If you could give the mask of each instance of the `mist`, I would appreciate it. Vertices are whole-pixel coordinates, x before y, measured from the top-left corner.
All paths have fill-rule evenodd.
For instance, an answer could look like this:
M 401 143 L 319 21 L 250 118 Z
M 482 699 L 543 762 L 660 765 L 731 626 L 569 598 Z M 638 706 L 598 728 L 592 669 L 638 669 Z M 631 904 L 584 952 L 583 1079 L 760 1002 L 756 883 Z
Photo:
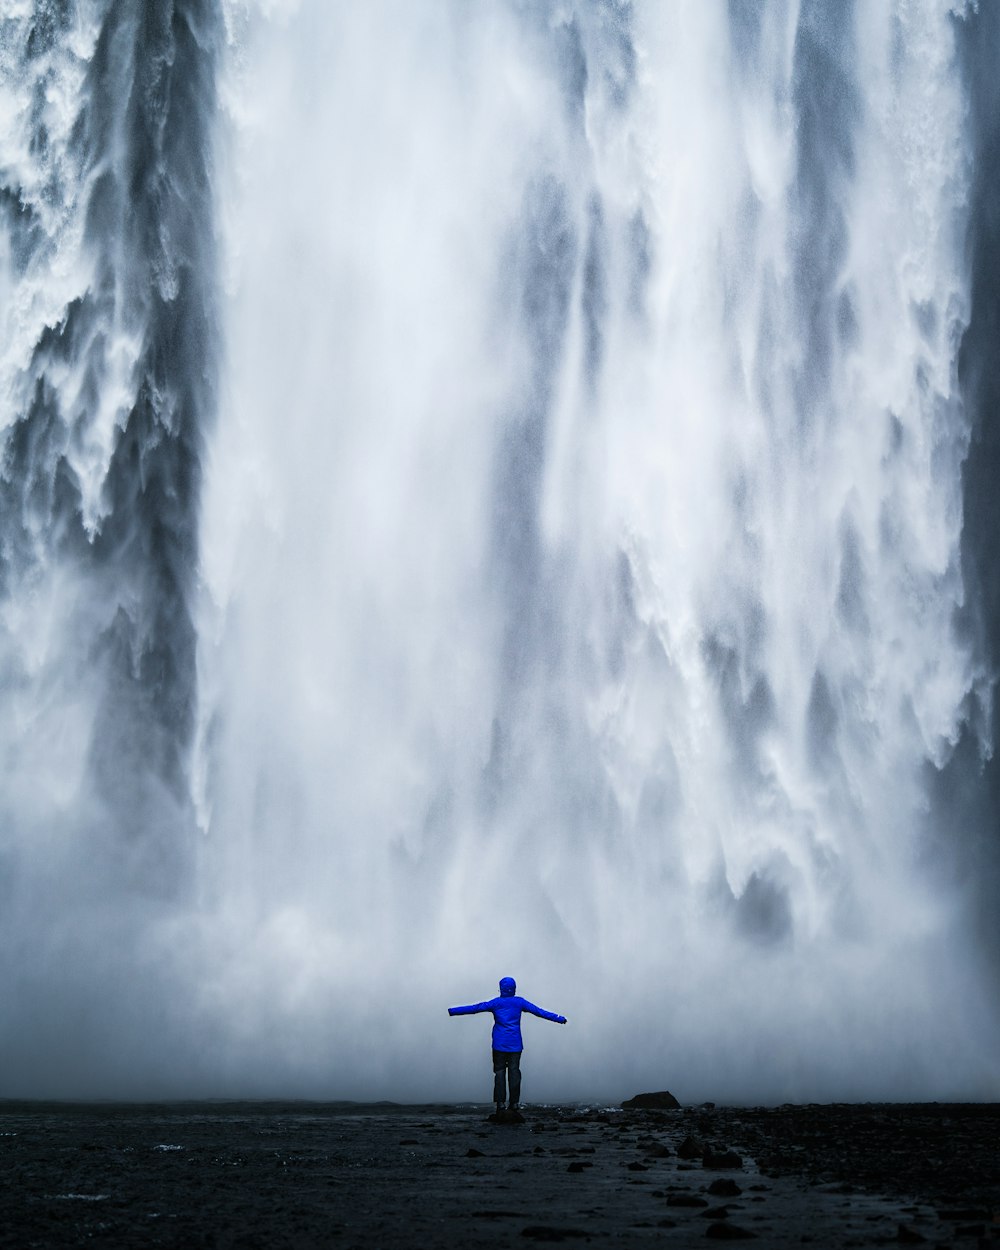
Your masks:
M 0 726 L 0 1097 L 240 1096 L 483 1101 L 491 1089 L 485 1018 L 449 1020 L 446 1007 L 491 997 L 501 976 L 570 1025 L 525 1021 L 527 1100 L 619 1100 L 643 1088 L 670 1088 L 683 1102 L 997 1098 L 997 941 L 989 894 L 998 874 L 993 736 L 997 619 L 988 499 L 995 377 L 989 326 L 996 289 L 994 19 L 952 4 L 493 3 L 176 0 L 152 20 L 143 4 L 8 2 L 0 17 L 0 364 L 4 452 L 0 499 L 0 660 L 6 713 Z

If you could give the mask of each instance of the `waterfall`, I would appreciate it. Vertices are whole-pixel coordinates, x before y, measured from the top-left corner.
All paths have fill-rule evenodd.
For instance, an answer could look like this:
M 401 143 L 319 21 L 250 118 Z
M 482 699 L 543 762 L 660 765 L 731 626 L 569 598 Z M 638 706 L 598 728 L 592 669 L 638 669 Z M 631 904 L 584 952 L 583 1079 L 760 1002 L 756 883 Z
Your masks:
M 527 1033 L 526 1097 L 609 1098 L 668 1084 L 683 1100 L 996 1096 L 996 927 L 988 899 L 999 875 L 992 727 L 997 621 L 991 551 L 993 219 L 995 19 L 947 0 L 859 5 L 512 0 L 331 5 L 314 0 L 7 0 L 0 8 L 0 386 L 2 418 L 0 921 L 6 1093 L 269 1093 L 414 1099 L 484 1097 L 484 1039 L 446 1017 L 447 1005 L 487 997 L 502 974 L 572 1025 Z

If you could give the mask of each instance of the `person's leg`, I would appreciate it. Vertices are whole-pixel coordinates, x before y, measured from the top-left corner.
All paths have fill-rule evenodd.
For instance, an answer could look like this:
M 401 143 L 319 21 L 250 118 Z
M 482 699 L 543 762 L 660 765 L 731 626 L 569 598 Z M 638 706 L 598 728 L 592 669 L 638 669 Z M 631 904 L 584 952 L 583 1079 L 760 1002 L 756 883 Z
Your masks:
M 520 1066 L 521 1052 L 513 1052 L 508 1057 L 508 1075 L 510 1091 L 510 1109 L 516 1109 L 520 1099 L 521 1077 Z
M 494 1101 L 498 1111 L 501 1110 L 506 1100 L 506 1069 L 507 1055 L 503 1052 L 493 1050 L 492 1054 L 493 1060 L 494 1082 Z

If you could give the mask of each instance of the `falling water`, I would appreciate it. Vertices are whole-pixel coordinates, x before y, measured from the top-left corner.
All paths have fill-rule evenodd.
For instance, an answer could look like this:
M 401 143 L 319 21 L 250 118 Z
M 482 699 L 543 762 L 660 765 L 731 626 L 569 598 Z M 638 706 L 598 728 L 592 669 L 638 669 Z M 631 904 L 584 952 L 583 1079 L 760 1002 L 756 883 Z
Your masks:
M 486 1031 L 446 1017 L 447 1005 L 487 997 L 501 974 L 572 1025 L 527 1033 L 526 1096 L 589 1099 L 668 1085 L 684 1098 L 996 1097 L 996 928 L 989 902 L 999 869 L 991 731 L 998 611 L 991 564 L 992 316 L 998 241 L 988 167 L 995 142 L 996 19 L 954 3 L 634 3 L 610 0 L 326 4 L 316 0 L 2 0 L 0 15 L 0 394 L 3 398 L 0 879 L 3 1093 L 278 1093 L 418 1099 L 484 1097 Z

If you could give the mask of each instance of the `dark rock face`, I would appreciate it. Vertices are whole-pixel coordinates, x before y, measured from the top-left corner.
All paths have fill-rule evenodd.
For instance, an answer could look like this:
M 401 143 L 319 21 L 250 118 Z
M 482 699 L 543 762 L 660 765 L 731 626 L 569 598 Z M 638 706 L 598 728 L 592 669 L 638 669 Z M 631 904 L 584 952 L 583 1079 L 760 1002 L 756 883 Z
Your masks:
M 668 1091 L 660 1091 L 639 1094 L 621 1104 L 624 1109 L 676 1110 L 680 1108 L 679 1101 Z

